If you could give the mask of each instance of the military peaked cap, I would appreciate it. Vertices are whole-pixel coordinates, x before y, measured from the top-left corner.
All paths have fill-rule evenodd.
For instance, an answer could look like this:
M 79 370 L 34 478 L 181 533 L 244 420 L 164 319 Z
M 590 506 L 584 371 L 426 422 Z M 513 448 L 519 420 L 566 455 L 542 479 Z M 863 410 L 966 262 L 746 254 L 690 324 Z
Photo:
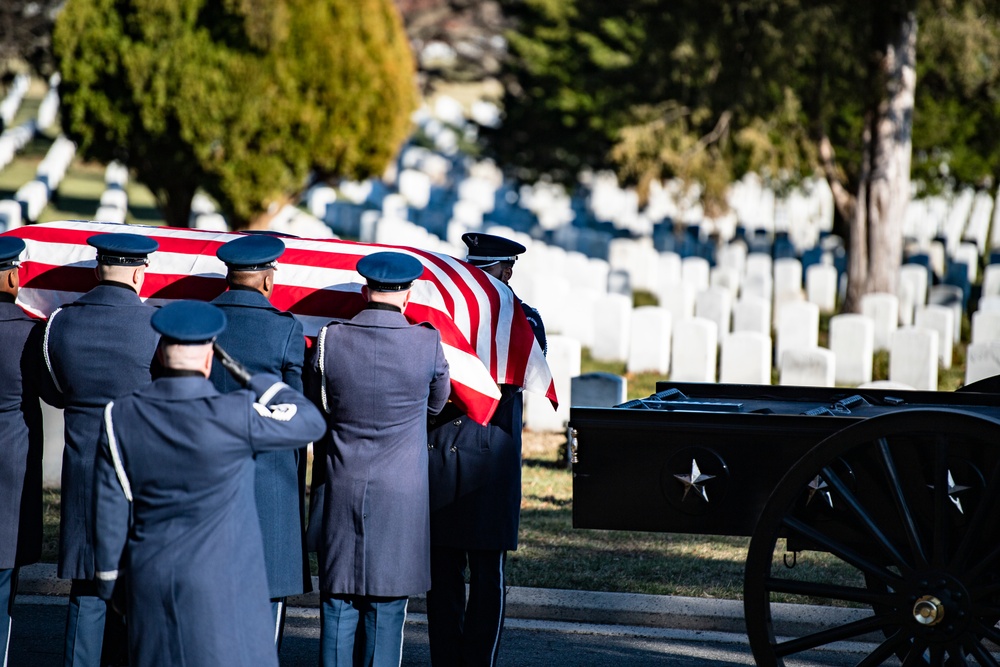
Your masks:
M 369 288 L 375 291 L 386 292 L 395 292 L 409 289 L 412 283 L 423 274 L 424 267 L 421 262 L 412 256 L 397 252 L 386 251 L 375 253 L 367 256 L 358 261 L 357 270 L 366 280 Z
M 179 300 L 166 305 L 156 311 L 151 318 L 151 325 L 168 343 L 183 344 L 199 344 L 211 342 L 226 327 L 226 317 L 220 308 L 205 302 L 189 300 Z
M 137 234 L 125 233 L 109 233 L 92 236 L 87 239 L 88 244 L 97 249 L 97 263 L 106 265 L 139 266 L 147 263 L 147 256 L 158 249 L 159 245 L 157 241 L 149 237 Z
M 219 247 L 216 253 L 218 258 L 224 262 L 230 269 L 241 271 L 255 271 L 274 268 L 275 262 L 284 252 L 285 246 L 281 239 L 269 234 L 256 234 L 239 237 Z
M 17 267 L 20 263 L 19 258 L 21 253 L 25 250 L 26 246 L 23 240 L 17 237 L 9 236 L 0 236 L 0 271 L 5 271 Z
M 462 240 L 469 247 L 467 261 L 477 266 L 488 266 L 500 262 L 516 262 L 517 256 L 527 251 L 524 245 L 503 237 L 483 233 L 471 232 L 462 235 Z

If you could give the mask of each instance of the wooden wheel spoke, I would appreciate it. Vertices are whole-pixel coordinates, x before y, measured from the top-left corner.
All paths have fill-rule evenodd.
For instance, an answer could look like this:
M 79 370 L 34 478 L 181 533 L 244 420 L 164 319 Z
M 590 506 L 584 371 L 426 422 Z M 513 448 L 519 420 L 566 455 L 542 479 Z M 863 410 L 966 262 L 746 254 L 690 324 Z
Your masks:
M 974 548 L 980 544 L 980 539 L 984 533 L 983 529 L 986 522 L 994 519 L 996 515 L 995 506 L 1000 496 L 1000 462 L 999 460 L 989 477 L 983 496 L 980 501 L 951 562 L 953 569 L 963 569 L 967 564 Z M 993 561 L 1000 553 L 1000 546 L 990 552 L 984 561 Z M 986 563 L 980 561 L 976 566 L 974 572 L 979 573 L 986 567 Z
M 996 582 L 988 585 L 977 587 L 972 591 L 973 599 L 980 600 L 991 598 L 1000 592 L 1000 582 Z
M 948 447 L 946 442 L 942 440 L 937 443 L 933 477 L 933 509 L 934 517 L 932 566 L 940 568 L 944 566 L 948 560 L 946 556 L 948 545 L 947 535 L 949 521 L 950 503 L 948 491 Z
M 839 499 L 845 502 L 857 521 L 861 524 L 879 547 L 893 560 L 895 565 L 902 571 L 911 571 L 912 567 L 907 560 L 891 542 L 886 535 L 875 523 L 870 512 L 866 510 L 854 493 L 850 491 L 844 483 L 831 467 L 827 466 L 821 470 L 821 474 L 828 485 L 837 491 Z
M 801 595 L 827 599 L 857 602 L 872 605 L 893 605 L 894 601 L 892 594 L 875 592 L 868 589 L 807 581 L 801 581 L 777 578 L 768 578 L 765 582 L 765 587 L 771 592 Z
M 926 665 L 927 663 L 924 659 L 924 653 L 927 649 L 927 642 L 918 639 L 915 639 L 911 648 L 902 662 L 903 667 L 909 667 L 919 665 Z M 939 653 L 937 662 L 933 659 L 934 651 L 932 648 L 932 658 L 929 664 L 936 665 L 941 665 L 940 657 L 943 657 L 943 652 Z
M 982 667 L 997 667 L 998 663 L 992 655 L 978 640 L 973 638 L 969 645 L 970 651 L 978 663 Z
M 979 561 L 970 571 L 970 580 L 976 579 L 1000 557 L 1000 546 L 997 546 L 986 556 Z M 996 590 L 995 585 L 988 588 L 994 588 L 994 593 Z
M 885 437 L 878 439 L 878 444 L 880 455 L 880 461 L 889 483 L 888 487 L 901 520 L 917 568 L 925 568 L 927 564 L 927 557 L 917 529 L 916 522 L 903 491 L 899 473 Z
M 861 555 L 856 551 L 799 520 L 791 517 L 786 517 L 783 522 L 786 527 L 815 542 L 825 550 L 837 556 L 846 562 L 862 571 L 888 583 L 897 583 L 902 581 L 901 577 Z
M 808 650 L 821 646 L 848 639 L 884 628 L 894 622 L 892 618 L 886 616 L 877 615 L 862 619 L 797 638 L 775 644 L 774 648 L 777 655 L 782 657 Z
M 882 665 L 886 659 L 895 654 L 900 645 L 909 640 L 911 636 L 899 630 L 884 641 L 871 653 L 862 660 L 857 663 L 856 667 L 874 667 L 878 665 Z
M 976 634 L 980 635 L 996 644 L 1000 645 L 1000 631 L 994 626 L 985 624 L 980 622 L 976 630 Z

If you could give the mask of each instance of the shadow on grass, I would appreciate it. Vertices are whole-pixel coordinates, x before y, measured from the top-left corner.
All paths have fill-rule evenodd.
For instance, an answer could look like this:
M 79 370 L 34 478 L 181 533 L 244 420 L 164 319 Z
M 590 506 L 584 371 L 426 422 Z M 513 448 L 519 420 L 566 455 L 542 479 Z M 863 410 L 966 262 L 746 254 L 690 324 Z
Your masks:
M 567 463 L 563 460 L 544 460 L 531 458 L 523 460 L 523 467 L 528 468 L 555 470 L 563 470 L 567 469 Z
M 56 194 L 50 204 L 61 211 L 77 216 L 81 219 L 93 219 L 99 205 L 99 201 L 92 198 L 75 196 L 60 195 Z
M 163 216 L 157 207 L 153 206 L 128 205 L 128 210 L 133 222 L 139 224 L 149 224 L 163 221 Z

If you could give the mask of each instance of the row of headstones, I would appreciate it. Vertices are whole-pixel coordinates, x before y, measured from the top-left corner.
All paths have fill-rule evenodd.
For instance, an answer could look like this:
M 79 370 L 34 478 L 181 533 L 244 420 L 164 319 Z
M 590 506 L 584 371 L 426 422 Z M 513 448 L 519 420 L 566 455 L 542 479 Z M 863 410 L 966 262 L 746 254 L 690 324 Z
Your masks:
M 53 143 L 36 169 L 35 177 L 17 190 L 13 199 L 20 206 L 21 218 L 14 226 L 23 222 L 36 222 L 64 177 L 76 153 L 76 144 L 60 134 Z
M 6 167 L 23 148 L 30 142 L 34 135 L 36 130 L 36 120 L 29 120 L 15 127 L 7 129 L 0 135 L 0 170 Z
M 127 217 L 128 205 L 128 196 L 126 190 L 129 175 L 127 167 L 115 161 L 113 161 L 106 166 L 104 179 L 105 189 L 100 196 L 99 205 L 94 219 L 103 222 L 124 223 Z
M 845 314 L 832 318 L 830 332 L 835 351 L 817 347 L 789 349 L 783 356 L 779 384 L 794 386 L 892 386 L 899 389 L 936 390 L 939 349 L 939 330 L 905 326 L 894 333 L 890 342 L 889 381 L 872 383 L 870 351 L 873 339 L 873 321 L 865 315 Z M 562 430 L 568 421 L 570 405 L 610 406 L 626 402 L 626 378 L 604 373 L 581 376 L 581 347 L 578 341 L 565 336 L 554 335 L 548 338 L 548 361 L 560 403 L 555 410 L 545 397 L 531 393 L 525 394 L 524 421 L 526 428 L 542 431 Z M 716 382 L 714 324 L 708 320 L 696 319 L 681 324 L 675 335 L 675 350 L 681 348 L 682 354 L 674 354 L 675 366 L 670 374 L 662 373 L 663 379 L 679 382 Z M 735 332 L 723 340 L 719 382 L 741 384 L 770 384 L 770 338 L 753 332 Z M 1000 340 L 969 345 L 965 378 L 966 384 L 1000 373 Z M 841 359 L 852 358 L 859 376 L 848 381 L 838 379 Z M 943 311 L 930 315 L 944 320 L 947 329 L 949 312 Z M 858 354 L 856 347 L 868 349 Z
M 61 80 L 61 75 L 57 72 L 50 76 L 48 82 L 48 89 L 40 103 L 37 112 L 37 123 L 39 132 L 47 130 L 55 124 L 59 110 L 59 101 L 58 86 Z
M 13 121 L 20 107 L 24 97 L 30 85 L 30 77 L 25 74 L 19 74 L 14 77 L 8 90 L 2 101 L 0 101 L 0 118 L 3 122 L 3 127 L 9 127 Z

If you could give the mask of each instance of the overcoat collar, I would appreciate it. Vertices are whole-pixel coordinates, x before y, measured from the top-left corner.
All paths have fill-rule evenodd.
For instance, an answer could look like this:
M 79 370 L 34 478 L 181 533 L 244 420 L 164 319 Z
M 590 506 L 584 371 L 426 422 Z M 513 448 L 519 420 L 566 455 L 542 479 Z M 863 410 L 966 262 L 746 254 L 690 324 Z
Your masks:
M 403 328 L 411 326 L 404 316 L 401 312 L 376 309 L 364 309 L 347 322 L 352 325 L 368 327 L 399 328 Z
M 133 290 L 109 284 L 99 284 L 74 302 L 81 304 L 116 305 L 139 305 L 143 303 L 138 294 Z
M 161 377 L 155 380 L 142 391 L 144 397 L 156 400 L 186 400 L 209 397 L 220 394 L 211 381 L 203 376 L 181 376 L 179 377 Z
M 5 321 L 31 319 L 23 310 L 12 301 L 0 299 L 0 321 Z
M 214 299 L 212 303 L 223 306 L 235 306 L 261 308 L 272 310 L 276 310 L 270 302 L 263 294 L 256 290 L 232 289 L 224 292 Z

